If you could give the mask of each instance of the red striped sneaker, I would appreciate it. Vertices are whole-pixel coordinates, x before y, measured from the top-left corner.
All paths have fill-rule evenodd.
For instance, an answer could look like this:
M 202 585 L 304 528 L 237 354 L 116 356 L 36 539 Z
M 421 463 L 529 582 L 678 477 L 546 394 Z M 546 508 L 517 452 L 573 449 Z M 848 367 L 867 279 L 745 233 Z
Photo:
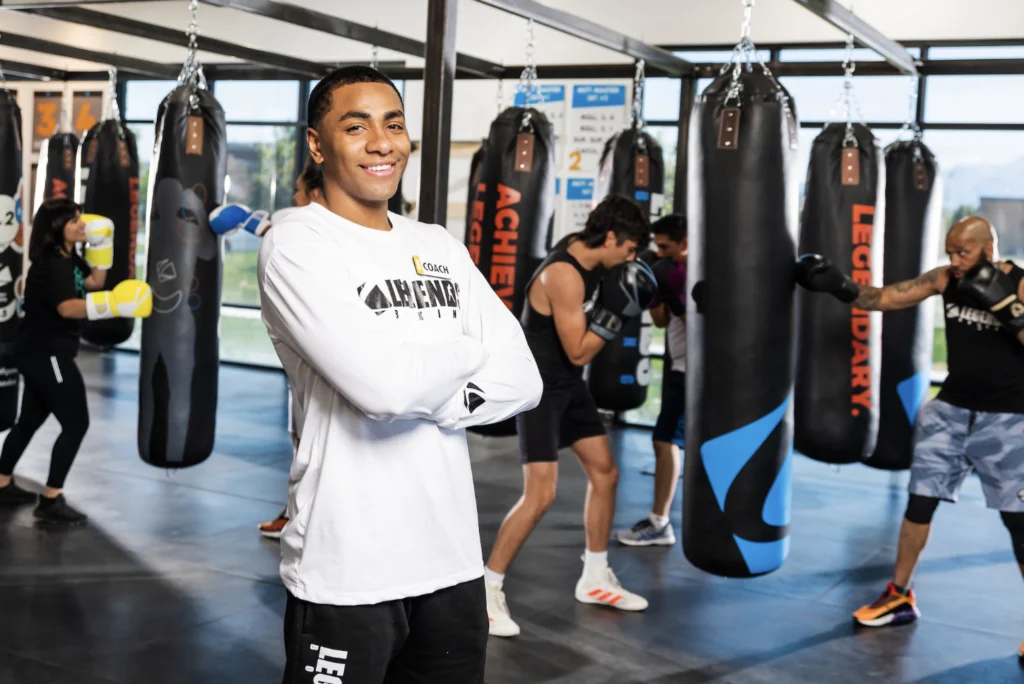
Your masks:
M 648 602 L 645 598 L 624 589 L 614 573 L 609 566 L 598 570 L 584 571 L 575 588 L 575 598 L 582 603 L 603 605 L 626 611 L 642 611 L 648 607 Z

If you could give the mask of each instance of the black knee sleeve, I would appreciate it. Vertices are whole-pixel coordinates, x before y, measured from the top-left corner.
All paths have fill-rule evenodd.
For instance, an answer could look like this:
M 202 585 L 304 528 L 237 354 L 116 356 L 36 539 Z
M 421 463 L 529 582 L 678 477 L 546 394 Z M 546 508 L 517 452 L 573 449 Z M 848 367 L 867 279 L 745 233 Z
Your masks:
M 1005 526 L 1009 530 L 1015 556 L 1019 564 L 1024 566 L 1024 512 L 1001 512 L 1001 516 Z
M 935 511 L 939 503 L 939 499 L 932 497 L 910 494 L 908 503 L 905 515 L 905 519 L 912 523 L 926 525 L 930 524 Z

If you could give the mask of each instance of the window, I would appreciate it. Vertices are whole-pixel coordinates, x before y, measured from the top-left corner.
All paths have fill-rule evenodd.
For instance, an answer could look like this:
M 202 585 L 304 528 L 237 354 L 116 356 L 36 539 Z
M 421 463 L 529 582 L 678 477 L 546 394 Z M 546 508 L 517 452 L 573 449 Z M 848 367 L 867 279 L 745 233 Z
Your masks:
M 846 56 L 846 48 L 833 48 L 829 49 L 784 49 L 779 51 L 779 60 L 786 62 L 845 62 Z M 882 57 L 872 49 L 866 48 L 854 48 L 853 53 L 854 61 L 882 61 Z M 908 53 L 916 58 L 920 58 L 920 48 L 907 48 Z
M 296 122 L 298 114 L 299 81 L 217 81 L 214 85 L 214 95 L 224 109 L 227 121 Z
M 1014 46 L 985 46 L 963 47 L 933 47 L 929 49 L 928 58 L 932 60 L 969 59 L 1019 59 L 1024 58 L 1024 44 Z
M 1024 75 L 995 76 L 931 76 L 926 80 L 925 122 L 1006 123 L 1020 123 L 1020 113 L 1024 108 Z
M 129 80 L 126 85 L 127 89 L 126 110 L 123 115 L 126 120 L 155 122 L 159 106 L 163 99 L 178 86 L 177 81 L 157 81 Z
M 912 83 L 910 79 L 892 76 L 853 76 L 853 88 L 855 100 L 861 111 L 853 111 L 853 121 L 876 122 L 904 122 L 908 115 Z M 843 75 L 831 76 L 819 76 L 783 77 L 778 80 L 789 92 L 795 103 L 798 118 L 802 121 L 832 121 L 845 120 L 841 107 L 840 98 L 843 93 Z
M 145 274 L 145 261 L 146 229 L 148 214 L 147 206 L 150 165 L 153 151 L 155 132 L 155 124 L 136 123 L 128 125 L 129 130 L 135 135 L 139 161 L 139 222 L 136 241 L 136 273 Z
M 643 115 L 645 120 L 676 121 L 679 115 L 681 81 L 677 78 L 649 78 L 645 80 L 644 97 L 644 108 Z
M 625 423 L 646 426 L 654 426 L 661 408 L 662 385 L 664 369 L 664 360 L 651 358 L 651 362 L 648 388 L 646 401 L 641 407 L 621 413 L 621 418 Z M 665 332 L 660 329 L 661 334 Z
M 680 58 L 694 63 L 713 64 L 724 64 L 731 61 L 734 53 L 733 50 L 706 50 L 688 51 L 685 50 L 681 51 L 673 51 L 674 55 Z M 758 50 L 759 55 L 764 62 L 768 63 L 770 56 L 767 50 Z
M 664 186 L 665 204 L 663 215 L 672 213 L 674 204 L 674 192 L 676 172 L 676 164 L 678 136 L 678 128 L 674 126 L 651 126 L 646 129 L 649 134 L 656 139 L 661 146 L 665 168 L 665 182 Z

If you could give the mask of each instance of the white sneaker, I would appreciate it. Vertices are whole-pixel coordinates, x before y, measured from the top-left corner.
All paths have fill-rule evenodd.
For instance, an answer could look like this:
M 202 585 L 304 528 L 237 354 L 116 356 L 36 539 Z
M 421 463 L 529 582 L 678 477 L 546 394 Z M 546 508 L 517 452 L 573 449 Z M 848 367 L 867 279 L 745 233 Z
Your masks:
M 501 637 L 512 637 L 520 634 L 520 627 L 512 619 L 501 586 L 493 583 L 485 583 L 487 608 L 490 635 Z
M 624 589 L 614 573 L 609 566 L 599 570 L 589 572 L 585 569 L 575 588 L 575 598 L 582 603 L 605 605 L 621 610 L 630 611 L 642 611 L 648 607 L 648 602 L 645 598 Z

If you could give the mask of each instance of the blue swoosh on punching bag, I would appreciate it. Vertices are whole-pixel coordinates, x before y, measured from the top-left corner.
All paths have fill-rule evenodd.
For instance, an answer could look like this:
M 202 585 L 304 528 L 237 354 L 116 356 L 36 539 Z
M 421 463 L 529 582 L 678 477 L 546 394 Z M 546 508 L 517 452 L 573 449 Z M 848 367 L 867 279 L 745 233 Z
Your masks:
M 713 491 L 723 513 L 727 496 L 737 476 L 783 419 L 790 399 L 788 396 L 781 405 L 768 414 L 738 429 L 703 443 L 700 451 L 703 464 Z M 790 516 L 792 443 L 786 457 L 765 500 L 761 513 L 764 523 L 776 527 L 788 525 Z M 788 535 L 778 540 L 767 542 L 754 542 L 732 535 L 751 574 L 762 574 L 780 566 L 788 553 L 789 545 Z
M 915 425 L 918 411 L 930 384 L 930 371 L 924 371 L 908 378 L 897 384 L 897 391 L 906 413 L 911 426 Z

